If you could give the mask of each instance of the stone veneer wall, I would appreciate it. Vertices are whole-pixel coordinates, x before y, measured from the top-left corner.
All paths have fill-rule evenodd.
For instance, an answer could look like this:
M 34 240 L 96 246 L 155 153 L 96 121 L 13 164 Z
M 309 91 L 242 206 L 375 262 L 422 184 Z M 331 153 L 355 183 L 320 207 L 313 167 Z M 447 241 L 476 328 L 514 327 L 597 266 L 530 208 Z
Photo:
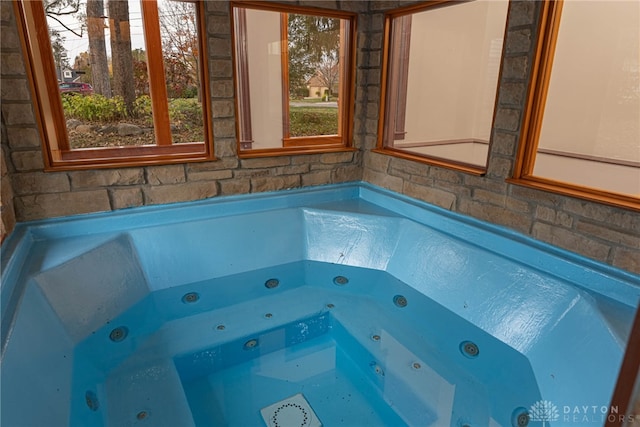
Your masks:
M 533 0 L 515 1 L 510 4 L 508 31 L 488 173 L 480 177 L 370 152 L 376 146 L 381 80 L 384 10 L 415 2 L 403 1 L 293 1 L 289 3 L 350 10 L 360 14 L 358 21 L 356 96 L 353 144 L 357 152 L 335 153 L 250 159 L 238 159 L 236 152 L 229 9 L 228 1 L 207 1 L 207 16 L 216 161 L 205 163 L 83 171 L 44 173 L 40 141 L 36 127 L 11 2 L 1 0 L 1 108 L 3 123 L 2 234 L 12 229 L 15 217 L 18 221 L 147 205 L 200 199 L 220 195 L 256 192 L 363 179 L 374 184 L 471 216 L 508 227 L 541 240 L 627 270 L 640 273 L 640 215 L 635 212 L 504 183 L 512 171 L 521 124 L 539 14 L 539 3 Z
M 381 62 L 383 43 L 384 10 L 399 2 L 371 2 L 365 36 L 365 64 L 360 64 L 359 77 L 368 80 L 364 151 L 364 180 L 372 183 L 440 206 L 444 208 L 514 229 L 524 234 L 583 255 L 640 274 L 640 213 L 506 183 L 505 179 L 510 177 L 514 164 L 534 51 L 540 8 L 540 1 L 512 1 L 509 8 L 508 24 L 501 78 L 498 90 L 498 106 L 493 130 L 487 175 L 480 177 L 371 152 L 376 145 L 379 104 Z
M 2 241 L 14 227 L 16 222 L 15 211 L 13 204 L 13 190 L 7 164 L 5 160 L 5 147 L 8 146 L 6 129 L 4 124 L 4 120 L 1 121 L 1 138 L 2 144 L 0 148 L 0 192 L 1 190 L 0 199 L 0 241 Z

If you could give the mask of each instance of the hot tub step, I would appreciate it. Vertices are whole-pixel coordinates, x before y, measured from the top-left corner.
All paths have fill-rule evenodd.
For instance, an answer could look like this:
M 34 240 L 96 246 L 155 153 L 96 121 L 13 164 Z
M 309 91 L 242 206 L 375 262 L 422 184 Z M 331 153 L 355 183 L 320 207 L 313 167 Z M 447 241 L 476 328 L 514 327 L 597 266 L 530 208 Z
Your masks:
M 159 360 L 155 363 L 142 367 L 129 366 L 125 363 L 114 372 L 106 381 L 106 426 L 121 426 L 136 425 L 144 420 L 144 426 L 169 426 L 196 427 L 177 372 L 171 360 Z

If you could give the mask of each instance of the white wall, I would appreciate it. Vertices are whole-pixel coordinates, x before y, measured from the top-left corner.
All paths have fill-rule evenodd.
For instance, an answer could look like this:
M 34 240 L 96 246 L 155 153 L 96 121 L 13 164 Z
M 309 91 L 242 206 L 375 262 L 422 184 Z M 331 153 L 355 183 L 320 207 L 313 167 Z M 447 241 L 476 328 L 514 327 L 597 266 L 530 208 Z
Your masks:
M 640 161 L 640 1 L 582 1 L 570 0 L 564 2 L 556 51 L 540 139 L 538 147 L 625 160 Z
M 405 128 L 407 132 L 404 142 L 418 142 L 459 139 L 476 139 L 489 140 L 497 84 L 508 1 L 476 1 L 457 5 L 433 9 L 414 14 L 412 20 L 407 105 Z
M 276 12 L 246 9 L 247 44 L 249 61 L 250 95 L 252 135 L 254 140 L 252 148 L 257 149 L 282 147 L 283 130 L 281 56 L 280 14 Z
M 535 171 L 536 175 L 556 180 L 623 194 L 632 195 L 640 198 L 640 168 L 636 167 L 599 162 L 539 153 L 536 156 Z
M 488 156 L 488 144 L 472 143 L 457 143 L 451 144 L 430 145 L 417 147 L 409 147 L 395 146 L 401 148 L 409 152 L 447 159 L 452 159 L 461 162 L 482 167 L 485 166 Z

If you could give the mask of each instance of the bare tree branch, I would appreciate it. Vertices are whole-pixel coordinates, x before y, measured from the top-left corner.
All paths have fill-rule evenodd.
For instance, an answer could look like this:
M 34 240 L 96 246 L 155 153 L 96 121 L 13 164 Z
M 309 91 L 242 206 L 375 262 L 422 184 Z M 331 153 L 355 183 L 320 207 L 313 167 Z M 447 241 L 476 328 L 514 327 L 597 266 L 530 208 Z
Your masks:
M 50 15 L 46 15 L 50 18 L 58 22 L 63 27 L 68 31 L 81 38 L 83 35 L 84 26 L 80 26 L 80 33 L 78 33 L 74 30 L 69 27 L 59 19 L 57 17 Z
M 47 15 L 51 14 L 59 16 L 66 15 L 71 15 L 77 13 L 79 10 L 80 5 L 80 1 L 75 2 L 67 0 L 68 1 L 60 0 L 55 0 L 45 5 L 45 12 Z M 70 7 L 73 9 L 66 11 L 61 10 L 66 7 Z
M 197 15 L 195 4 L 188 2 L 165 2 L 161 9 L 160 20 L 162 39 L 162 46 L 167 75 L 171 74 L 171 79 L 168 78 L 169 88 L 177 97 L 184 96 L 185 91 L 194 90 L 198 92 L 200 88 L 199 79 L 199 53 Z

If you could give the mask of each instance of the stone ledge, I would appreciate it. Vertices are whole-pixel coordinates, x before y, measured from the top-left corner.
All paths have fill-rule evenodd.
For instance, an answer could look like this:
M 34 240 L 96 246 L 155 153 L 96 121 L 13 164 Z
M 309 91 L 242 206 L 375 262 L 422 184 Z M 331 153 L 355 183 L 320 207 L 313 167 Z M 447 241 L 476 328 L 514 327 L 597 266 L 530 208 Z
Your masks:
M 534 222 L 532 229 L 532 236 L 537 239 L 541 240 L 568 250 L 579 253 L 585 256 L 599 260 L 607 260 L 611 251 L 611 247 L 582 235 L 576 233 L 570 230 L 539 222 Z
M 85 191 L 32 195 L 24 196 L 15 198 L 17 212 L 19 221 L 23 221 L 88 213 L 107 211 L 111 210 L 108 194 L 106 188 L 101 190 Z
M 144 183 L 144 170 L 141 168 L 124 168 L 120 169 L 109 169 L 82 171 L 68 172 L 71 179 L 72 188 L 77 189 L 96 188 L 103 187 L 127 185 L 135 185 Z

